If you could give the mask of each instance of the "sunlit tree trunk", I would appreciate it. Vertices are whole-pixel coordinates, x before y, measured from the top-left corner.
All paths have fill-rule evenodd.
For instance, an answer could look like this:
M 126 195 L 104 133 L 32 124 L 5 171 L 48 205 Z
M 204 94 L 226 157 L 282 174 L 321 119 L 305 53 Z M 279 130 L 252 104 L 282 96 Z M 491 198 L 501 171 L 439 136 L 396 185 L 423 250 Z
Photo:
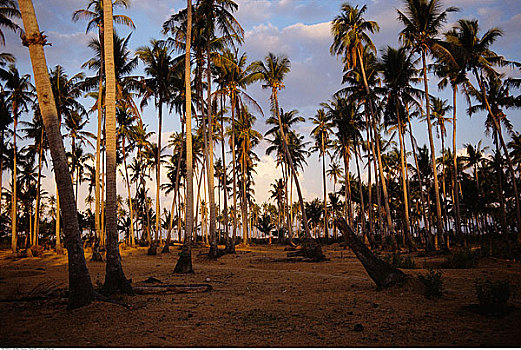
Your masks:
M 97 129 L 96 148 L 95 171 L 95 231 L 98 242 L 101 243 L 102 237 L 102 227 L 100 222 L 101 216 L 101 201 L 100 176 L 101 160 L 100 162 L 101 154 L 101 142 L 103 135 L 103 99 L 104 95 L 103 88 L 104 66 L 104 54 L 103 50 L 100 50 L 100 59 L 97 106 Z M 103 21 L 100 21 L 98 36 L 101 48 L 104 48 L 104 28 Z
M 39 149 L 38 162 L 38 170 L 36 190 L 35 212 L 34 217 L 34 228 L 33 226 L 34 235 L 33 244 L 38 246 L 39 230 L 39 226 L 40 220 L 39 216 L 40 212 L 40 195 L 41 175 L 42 165 L 43 151 L 43 147 L 44 131 L 42 128 L 40 139 Z
M 458 173 L 457 160 L 456 137 L 456 133 L 457 121 L 456 117 L 457 113 L 456 111 L 457 93 L 457 87 L 453 85 L 453 138 L 452 142 L 453 146 L 453 174 L 452 178 L 453 192 L 453 199 L 455 206 L 455 221 L 456 235 L 460 241 L 464 241 L 461 229 L 461 219 L 459 199 L 459 192 L 458 190 L 459 186 Z
M 174 269 L 174 273 L 188 273 L 193 272 L 192 268 L 191 249 L 191 240 L 193 229 L 193 179 L 192 142 L 191 111 L 191 90 L 190 53 L 192 26 L 192 4 L 191 0 L 187 0 L 187 20 L 186 39 L 185 62 L 185 86 L 186 136 L 186 194 L 185 201 L 186 205 L 185 234 L 185 241 L 183 250 L 180 254 L 180 257 Z
M 59 191 L 62 195 L 64 221 L 67 228 L 65 241 L 68 252 L 69 292 L 69 308 L 81 307 L 90 303 L 94 298 L 94 291 L 84 257 L 72 183 L 69 174 L 63 140 L 59 128 L 58 118 L 43 48 L 45 41 L 39 30 L 34 8 L 31 0 L 20 0 L 19 4 L 25 29 L 25 42 L 29 47 L 39 105 L 48 140 L 53 162 L 55 177 Z
M 106 125 L 105 129 L 106 139 L 106 211 L 105 215 L 106 225 L 106 272 L 104 288 L 109 293 L 118 291 L 125 293 L 132 294 L 133 292 L 129 282 L 126 278 L 122 268 L 119 250 L 119 241 L 117 227 L 117 188 L 116 169 L 117 165 L 116 158 L 117 137 L 116 132 L 116 84 L 114 54 L 112 12 L 112 2 L 105 1 L 103 4 L 105 29 L 104 32 L 104 46 L 106 81 Z
M 122 139 L 122 148 L 124 168 L 125 174 L 125 178 L 127 186 L 128 204 L 129 208 L 130 222 L 130 242 L 131 246 L 135 246 L 134 220 L 135 220 L 134 216 L 134 212 L 131 193 L 130 182 L 128 173 L 128 169 L 126 159 L 127 157 L 125 143 L 125 136 L 123 136 Z

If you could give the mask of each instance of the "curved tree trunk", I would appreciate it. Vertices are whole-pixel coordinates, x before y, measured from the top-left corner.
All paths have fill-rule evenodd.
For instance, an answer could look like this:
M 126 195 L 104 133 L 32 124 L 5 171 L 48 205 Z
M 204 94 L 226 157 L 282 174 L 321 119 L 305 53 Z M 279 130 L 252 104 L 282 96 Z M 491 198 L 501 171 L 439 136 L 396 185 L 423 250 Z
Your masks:
M 106 233 L 106 273 L 103 290 L 108 293 L 119 292 L 133 294 L 132 288 L 123 271 L 119 249 L 119 243 L 117 227 L 117 205 L 116 186 L 117 188 L 116 169 L 117 165 L 116 158 L 116 83 L 114 58 L 112 2 L 105 1 L 103 4 L 105 29 L 104 34 L 104 43 L 106 82 L 106 125 L 105 129 L 106 137 Z
M 44 39 L 39 30 L 33 5 L 31 0 L 20 0 L 19 3 L 26 34 L 26 42 L 29 48 L 40 109 L 48 140 L 54 167 L 55 177 L 59 191 L 62 195 L 64 221 L 67 229 L 65 243 L 68 251 L 69 289 L 69 308 L 77 308 L 88 304 L 94 299 L 95 295 L 84 256 L 72 184 L 69 173 L 63 141 L 59 128 L 59 122 L 49 77 L 43 49 Z

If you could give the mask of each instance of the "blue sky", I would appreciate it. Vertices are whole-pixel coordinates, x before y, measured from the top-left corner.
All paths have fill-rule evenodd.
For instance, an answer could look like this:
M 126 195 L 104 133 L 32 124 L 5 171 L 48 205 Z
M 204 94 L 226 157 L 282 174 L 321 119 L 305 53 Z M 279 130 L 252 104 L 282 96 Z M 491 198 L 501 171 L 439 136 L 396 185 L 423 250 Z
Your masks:
M 342 1 L 292 0 L 238 0 L 239 10 L 235 15 L 245 30 L 245 42 L 240 51 L 246 52 L 250 61 L 261 59 L 269 52 L 288 55 L 293 67 L 285 82 L 286 87 L 280 94 L 280 105 L 286 110 L 297 109 L 303 117 L 309 118 L 314 115 L 321 102 L 326 102 L 341 86 L 342 69 L 338 59 L 330 55 L 329 48 L 332 41 L 329 22 L 338 14 Z M 86 7 L 88 0 L 35 0 L 34 3 L 41 30 L 47 34 L 52 46 L 47 46 L 46 51 L 48 66 L 63 65 L 70 76 L 82 70 L 80 65 L 93 55 L 87 45 L 93 34 L 85 35 L 86 22 L 72 23 L 71 17 L 74 10 Z M 521 2 L 517 0 L 458 0 L 444 2 L 448 6 L 458 6 L 462 11 L 450 15 L 447 26 L 451 26 L 458 18 L 477 18 L 483 31 L 498 25 L 506 34 L 496 42 L 492 48 L 509 59 L 520 60 L 519 34 L 521 30 Z M 114 12 L 129 15 L 137 25 L 129 44 L 131 49 L 147 44 L 151 38 L 163 38 L 160 32 L 162 24 L 169 16 L 186 6 L 186 1 L 146 0 L 133 0 L 129 9 L 118 9 Z M 397 19 L 396 10 L 403 7 L 401 0 L 373 0 L 369 1 L 351 1 L 353 5 L 367 5 L 366 19 L 376 20 L 382 29 L 371 37 L 379 51 L 387 46 L 399 46 L 398 34 L 402 27 Z M 489 137 L 484 135 L 484 115 L 474 115 L 471 120 L 466 113 L 466 101 L 459 95 L 457 148 L 461 149 L 464 143 L 476 144 L 481 138 L 486 146 L 491 144 Z M 265 156 L 265 141 L 255 150 L 261 159 L 257 169 L 256 185 L 257 201 L 261 203 L 268 198 L 269 185 L 280 173 L 271 157 Z M 307 200 L 321 196 L 321 167 L 315 154 L 309 158 L 307 167 L 301 176 L 304 194 Z M 32 73 L 27 50 L 15 35 L 7 33 L 6 47 L 2 50 L 16 54 L 18 68 L 25 73 Z M 268 91 L 262 90 L 259 84 L 250 88 L 248 92 L 263 108 L 265 115 L 269 114 Z M 148 106 L 143 112 L 144 122 L 150 126 L 149 130 L 157 131 L 157 119 L 155 110 Z M 164 118 L 165 135 L 179 130 L 178 116 L 173 114 Z M 415 122 L 413 126 L 419 145 L 427 143 L 426 125 Z M 520 110 L 506 111 L 516 130 L 521 130 Z M 440 91 L 435 87 L 436 79 L 432 79 L 430 93 L 450 100 L 450 91 Z M 308 122 L 297 127 L 299 131 L 308 138 L 312 123 Z M 268 130 L 263 118 L 259 115 L 255 128 L 261 132 Z M 43 182 L 50 193 L 54 192 L 54 183 L 51 176 Z M 96 117 L 92 114 L 90 130 L 94 132 Z M 130 30 L 117 26 L 118 33 L 127 34 Z M 123 195 L 127 192 L 121 185 L 117 191 Z M 436 139 L 436 148 L 440 150 L 440 141 Z M 79 191 L 86 194 L 86 186 Z M 165 198 L 162 203 L 166 204 L 171 201 Z M 508 72 L 515 75 L 519 76 L 519 72 Z M 142 74 L 141 66 L 136 73 Z M 450 130 L 447 137 L 453 138 Z M 350 171 L 355 172 L 354 163 Z M 220 151 L 215 154 L 220 158 Z M 84 207 L 80 200 L 80 208 Z

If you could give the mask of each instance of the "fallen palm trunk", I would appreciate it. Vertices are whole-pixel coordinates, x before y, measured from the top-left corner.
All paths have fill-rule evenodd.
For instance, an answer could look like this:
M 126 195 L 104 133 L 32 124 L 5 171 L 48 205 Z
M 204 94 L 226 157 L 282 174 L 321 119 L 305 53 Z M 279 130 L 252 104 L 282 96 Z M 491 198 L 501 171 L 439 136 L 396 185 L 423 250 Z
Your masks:
M 347 245 L 351 248 L 364 267 L 371 278 L 379 288 L 385 288 L 404 281 L 408 276 L 400 270 L 394 267 L 375 256 L 356 236 L 351 228 L 343 218 L 336 218 L 335 222 L 342 232 Z
M 189 284 L 185 285 L 167 285 L 145 286 L 134 286 L 133 289 L 136 294 L 170 294 L 191 293 L 206 292 L 212 290 L 212 286 L 208 284 Z

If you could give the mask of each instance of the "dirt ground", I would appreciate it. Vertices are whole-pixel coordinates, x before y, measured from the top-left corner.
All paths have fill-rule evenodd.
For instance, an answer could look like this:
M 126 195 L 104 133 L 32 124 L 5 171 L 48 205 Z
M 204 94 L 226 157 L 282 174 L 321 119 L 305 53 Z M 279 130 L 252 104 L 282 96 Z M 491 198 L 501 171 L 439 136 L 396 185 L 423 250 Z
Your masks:
M 282 246 L 253 246 L 237 249 L 237 254 L 223 256 L 216 262 L 196 255 L 201 249 L 193 251 L 195 275 L 181 276 L 172 274 L 177 257 L 177 246 L 168 254 L 147 257 L 145 248 L 122 249 L 122 262 L 128 278 L 136 285 L 146 285 L 142 282 L 150 276 L 169 284 L 194 283 L 210 283 L 214 290 L 205 293 L 185 294 L 123 296 L 120 300 L 133 306 L 129 308 L 114 304 L 96 302 L 86 307 L 71 311 L 66 310 L 66 299 L 57 297 L 39 301 L 13 302 L 0 302 L 0 347 L 171 347 L 208 346 L 273 347 L 427 346 L 521 346 L 521 264 L 503 260 L 481 260 L 475 269 L 443 270 L 445 294 L 440 300 L 428 300 L 423 296 L 421 285 L 413 281 L 401 287 L 378 291 L 353 253 L 335 244 L 324 248 L 328 261 L 319 263 L 273 261 L 286 256 Z M 6 250 L 0 253 L 0 299 L 15 298 L 29 294 L 36 287 L 56 283 L 58 288 L 67 289 L 67 271 L 66 258 L 47 251 L 42 258 L 13 259 Z M 487 317 L 473 313 L 464 307 L 477 302 L 473 280 L 484 277 L 509 280 L 513 288 L 511 303 L 516 309 L 504 317 Z M 104 263 L 88 262 L 93 283 L 102 284 L 104 276 Z M 417 265 L 423 267 L 435 264 L 435 258 L 416 258 Z M 403 270 L 412 276 L 425 273 L 425 269 Z M 92 253 L 86 252 L 87 260 Z

